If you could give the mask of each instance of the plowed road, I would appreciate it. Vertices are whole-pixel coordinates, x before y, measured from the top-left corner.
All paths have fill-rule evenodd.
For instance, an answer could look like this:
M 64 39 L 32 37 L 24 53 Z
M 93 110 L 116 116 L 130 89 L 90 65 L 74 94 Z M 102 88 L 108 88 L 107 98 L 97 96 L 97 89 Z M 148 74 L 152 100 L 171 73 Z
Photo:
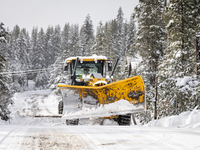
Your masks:
M 140 126 L 79 126 L 38 126 L 10 125 L 0 125 L 0 149 L 17 150 L 46 150 L 50 149 L 73 150 L 98 150 L 96 149 L 105 150 L 114 150 L 112 149 L 121 150 L 159 150 L 200 150 L 200 131 L 195 129 L 161 128 L 156 128 Z

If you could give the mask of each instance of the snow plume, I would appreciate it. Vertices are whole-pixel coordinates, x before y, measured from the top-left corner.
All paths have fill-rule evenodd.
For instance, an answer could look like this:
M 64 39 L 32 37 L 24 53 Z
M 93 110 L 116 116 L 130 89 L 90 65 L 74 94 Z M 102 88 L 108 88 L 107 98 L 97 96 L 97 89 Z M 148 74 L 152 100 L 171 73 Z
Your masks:
M 158 120 L 154 120 L 148 123 L 147 126 L 152 127 L 170 127 L 187 128 L 200 128 L 200 109 L 196 109 L 199 107 L 195 107 L 192 111 L 187 111 L 182 113 L 178 115 L 175 115 L 168 117 L 163 118 Z

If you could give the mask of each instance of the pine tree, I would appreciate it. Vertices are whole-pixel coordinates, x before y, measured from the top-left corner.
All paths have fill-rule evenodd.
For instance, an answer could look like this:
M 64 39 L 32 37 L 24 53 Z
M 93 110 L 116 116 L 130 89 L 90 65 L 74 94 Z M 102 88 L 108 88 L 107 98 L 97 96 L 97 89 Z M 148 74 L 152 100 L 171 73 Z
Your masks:
M 31 50 L 30 55 L 31 65 L 32 63 L 31 69 L 37 69 L 38 68 L 35 63 L 36 62 L 34 62 L 36 58 L 35 57 L 35 53 L 38 53 L 37 48 L 38 34 L 38 29 L 39 28 L 35 27 L 32 29 L 31 40 Z
M 35 80 L 35 85 L 37 88 L 46 89 L 47 88 L 49 83 L 49 79 L 50 75 L 49 76 L 50 72 L 47 70 L 49 69 L 41 69 L 43 70 L 39 71 L 38 72 L 34 80 Z
M 171 0 L 168 4 L 166 11 L 165 17 L 166 21 L 166 26 L 168 34 L 168 46 L 165 52 L 165 56 L 161 67 L 164 72 L 163 74 L 163 78 L 166 78 L 165 79 L 169 77 L 176 76 L 182 77 L 188 75 L 190 76 L 195 74 L 195 52 L 194 48 L 193 39 L 196 33 L 195 28 L 198 22 L 197 18 L 198 14 L 198 11 L 196 7 L 195 0 L 193 1 L 181 0 Z
M 117 23 L 114 21 L 109 21 L 111 22 L 106 22 L 104 28 L 103 45 L 104 55 L 110 60 L 116 60 L 117 56 L 116 58 L 116 52 L 114 44 L 114 38 L 115 34 L 112 32 L 114 31 L 113 27 L 114 29 L 113 22 Z
M 46 68 L 49 67 L 45 65 L 47 64 L 45 57 L 47 54 L 45 47 L 45 34 L 43 28 L 41 28 L 38 34 L 37 39 L 36 50 L 38 50 L 34 52 L 34 56 L 35 56 L 33 60 L 34 65 L 38 68 L 35 69 L 44 69 L 41 71 L 38 71 L 34 80 L 35 82 L 35 86 L 38 87 L 43 87 L 43 88 L 47 86 L 48 82 L 47 83 L 48 77 L 48 73 L 46 69 L 45 69 L 42 68 Z
M 4 25 L 1 21 L 0 23 L 0 44 L 4 43 L 5 41 L 6 43 L 6 36 L 8 33 L 3 26 Z
M 103 26 L 102 22 L 100 22 L 98 28 L 97 26 L 97 31 L 96 36 L 93 47 L 92 48 L 92 53 L 98 55 L 104 55 L 103 42 L 104 35 L 103 30 Z
M 11 52 L 10 50 L 11 54 L 11 59 L 15 61 L 13 63 L 17 64 L 19 62 L 18 59 L 17 55 L 18 56 L 16 49 L 16 44 L 18 37 L 19 39 L 20 29 L 18 25 L 16 25 L 11 33 L 11 46 L 10 44 L 11 47 L 10 48 Z
M 81 51 L 83 47 L 81 48 L 80 44 L 80 40 L 78 40 L 82 37 L 79 37 L 79 27 L 76 23 L 75 25 L 71 25 L 70 32 L 70 36 L 71 34 L 70 39 L 70 49 L 69 47 L 70 51 L 70 55 L 73 56 L 82 55 L 82 51 Z
M 111 37 L 110 39 L 111 36 L 110 27 L 108 22 L 106 22 L 104 27 L 103 34 L 104 32 L 103 41 L 103 51 L 104 51 L 103 55 L 107 57 L 109 60 L 111 55 L 111 53 L 110 55 L 111 49 Z
M 70 48 L 70 36 L 71 38 L 70 31 L 70 27 L 69 22 L 67 25 L 66 23 L 62 32 L 62 52 L 60 53 L 62 53 L 61 57 L 63 58 L 63 61 L 68 57 L 70 56 L 70 51 L 71 53 Z
M 122 49 L 122 56 L 124 57 L 128 56 L 126 55 L 128 50 L 128 48 L 127 50 L 128 38 L 128 28 L 129 24 L 127 23 L 127 19 L 124 24 L 123 33 Z
M 32 64 L 34 65 L 34 69 L 41 69 L 46 67 L 45 64 L 46 64 L 45 61 L 45 36 L 44 29 L 43 31 L 42 27 L 37 35 L 37 40 L 35 41 L 36 43 L 34 48 L 36 49 L 33 52 Z
M 29 54 L 28 54 L 30 47 L 29 48 L 30 44 L 29 46 L 29 40 L 27 36 L 26 30 L 24 29 L 22 29 L 20 33 L 18 38 L 16 40 L 16 48 L 18 60 L 20 61 L 21 65 L 21 70 L 24 70 L 29 69 L 30 63 Z
M 51 90 L 55 93 L 59 93 L 60 91 L 58 87 L 57 88 L 57 84 L 62 83 L 68 84 L 68 75 L 64 74 L 63 73 L 63 68 L 64 60 L 69 57 L 74 56 L 78 50 L 77 44 L 78 34 L 78 25 L 70 26 L 69 24 L 65 24 L 64 28 L 62 32 L 62 43 L 61 52 L 57 58 L 57 59 L 54 64 L 51 65 L 53 69 L 50 74 L 49 86 Z M 70 47 L 71 46 L 73 47 Z
M 53 54 L 54 62 L 55 62 L 61 51 L 61 45 L 62 41 L 61 34 L 61 29 L 60 25 L 57 25 L 54 30 L 54 33 L 52 39 L 52 44 L 54 51 L 52 54 Z
M 81 38 L 80 36 L 82 51 L 82 56 L 90 56 L 91 54 L 91 50 L 93 43 L 94 37 L 92 20 L 90 19 L 90 15 L 88 14 L 86 18 L 82 27 L 81 28 L 80 34 Z
M 46 65 L 44 66 L 48 67 L 52 64 L 54 63 L 54 58 L 55 60 L 54 56 L 55 58 L 54 52 L 54 48 L 52 42 L 53 35 L 54 31 L 54 28 L 50 26 L 49 26 L 46 31 L 45 38 L 45 59 Z
M 112 60 L 117 60 L 115 59 L 119 58 L 118 46 L 117 47 L 118 43 L 117 45 L 117 39 L 116 41 L 118 33 L 118 28 L 117 24 L 116 19 L 115 19 L 111 21 L 110 24 L 111 39 L 111 45 L 112 43 L 110 56 Z
M 130 21 L 128 25 L 128 32 L 127 36 L 126 51 L 126 55 L 128 55 L 134 57 L 135 57 L 136 53 L 136 50 L 132 48 L 135 41 L 136 32 L 135 19 L 135 13 L 133 13 L 130 18 Z
M 190 1 L 186 0 L 170 0 L 166 8 L 165 18 L 166 20 L 166 27 L 168 34 L 168 44 L 167 48 L 164 52 L 163 62 L 160 65 L 160 79 L 162 83 L 160 87 L 162 93 L 159 97 L 163 100 L 167 98 L 170 104 L 164 112 L 164 115 L 178 114 L 184 111 L 192 109 L 197 105 L 200 105 L 198 100 L 199 94 L 195 91 L 198 89 L 199 91 L 199 84 L 192 84 L 195 83 L 199 83 L 198 79 L 192 78 L 196 74 L 195 67 L 196 64 L 195 59 L 196 56 L 193 41 L 193 39 L 198 31 L 196 27 L 198 26 L 199 20 L 199 3 L 195 0 Z M 183 80 L 185 84 L 180 85 L 179 81 Z
M 18 38 L 16 40 L 15 45 L 15 49 L 17 56 L 18 64 L 19 70 L 26 71 L 24 70 L 29 70 L 30 66 L 29 49 L 30 51 L 30 43 L 28 35 L 29 34 L 25 31 L 27 30 L 23 28 L 20 32 Z M 21 86 L 23 91 L 24 90 L 27 88 L 28 84 L 28 78 L 26 74 L 18 74 L 18 82 Z M 17 88 L 18 87 L 14 88 L 17 89 Z
M 8 76 L 4 74 L 0 74 L 0 116 L 2 120 L 8 120 L 8 105 L 11 104 L 11 90 L 9 88 L 9 76 Z M 8 33 L 3 26 L 5 24 L 1 23 L 0 24 L 0 49 L 6 45 L 3 44 L 6 44 L 6 36 Z M 6 61 L 4 57 L 4 53 L 3 55 L 1 50 L 0 52 L 0 73 L 6 72 Z
M 121 6 L 118 11 L 117 17 L 116 19 L 117 27 L 115 41 L 116 39 L 115 45 L 116 43 L 117 57 L 121 58 L 119 59 L 122 60 L 124 56 L 123 45 L 123 41 L 125 36 L 124 35 L 124 20 L 123 15 L 124 15 Z
M 142 75 L 143 79 L 144 79 L 147 91 L 147 96 L 149 111 L 148 113 L 151 114 L 153 107 L 155 112 L 154 115 L 155 120 L 157 117 L 157 93 L 158 95 L 157 88 L 157 87 L 158 66 L 162 59 L 164 48 L 165 50 L 165 43 L 166 33 L 164 29 L 163 9 L 164 3 L 160 0 L 153 1 L 149 0 L 144 0 L 146 1 L 140 1 L 140 5 L 135 9 L 136 11 L 136 17 L 138 17 L 138 29 L 136 35 L 135 47 L 139 52 L 139 53 L 142 57 L 142 61 L 139 67 L 138 68 L 138 74 Z M 152 104 L 151 101 L 155 101 Z

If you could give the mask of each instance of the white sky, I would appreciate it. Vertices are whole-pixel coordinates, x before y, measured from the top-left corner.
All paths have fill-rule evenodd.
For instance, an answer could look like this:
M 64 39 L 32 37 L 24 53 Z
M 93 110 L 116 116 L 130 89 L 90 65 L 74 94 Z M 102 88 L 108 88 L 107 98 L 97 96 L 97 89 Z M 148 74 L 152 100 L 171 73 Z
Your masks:
M 124 14 L 124 18 L 128 21 L 130 20 L 130 17 L 133 12 L 134 8 L 139 2 L 139 0 L 0 0 L 0 22 L 3 22 L 6 29 L 8 26 L 11 31 L 15 25 L 19 25 L 20 28 L 26 28 L 30 33 L 33 27 L 37 25 L 40 30 L 41 26 L 45 31 L 49 25 L 54 26 L 59 24 L 63 30 L 63 28 L 65 23 L 73 24 L 78 23 L 80 28 L 82 26 L 88 13 L 90 15 L 95 31 L 96 27 L 101 20 L 104 23 L 113 19 L 117 17 L 118 10 L 121 5 Z

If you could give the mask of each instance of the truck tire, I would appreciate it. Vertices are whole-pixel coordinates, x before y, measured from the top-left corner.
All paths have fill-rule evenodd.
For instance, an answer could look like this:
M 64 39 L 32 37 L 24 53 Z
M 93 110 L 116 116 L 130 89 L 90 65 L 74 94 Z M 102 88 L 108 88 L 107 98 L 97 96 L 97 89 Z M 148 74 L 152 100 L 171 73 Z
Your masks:
M 63 112 L 63 100 L 61 100 L 58 105 L 58 114 L 62 114 Z
M 79 119 L 68 119 L 70 120 L 66 120 L 66 125 L 78 125 L 79 121 Z
M 117 121 L 119 125 L 126 126 L 130 126 L 131 120 L 131 114 L 128 114 L 124 115 L 119 115 Z

